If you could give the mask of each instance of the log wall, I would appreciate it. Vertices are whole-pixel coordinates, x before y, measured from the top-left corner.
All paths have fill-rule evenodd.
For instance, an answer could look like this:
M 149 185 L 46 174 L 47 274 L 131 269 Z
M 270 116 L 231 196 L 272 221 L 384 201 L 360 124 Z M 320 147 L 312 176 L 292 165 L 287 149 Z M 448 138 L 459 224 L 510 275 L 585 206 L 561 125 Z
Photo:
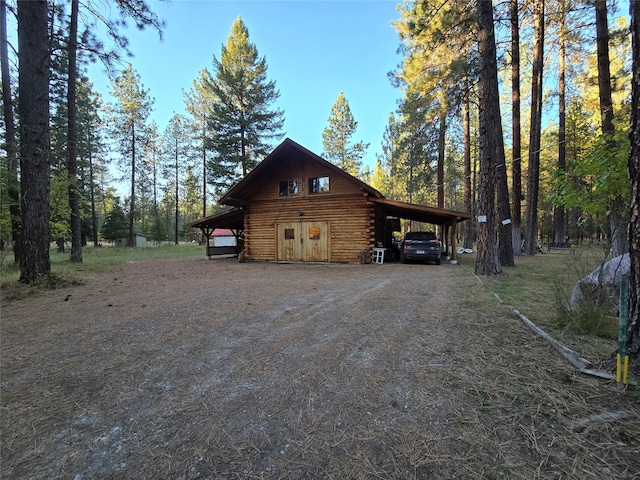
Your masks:
M 360 251 L 364 251 L 366 257 L 370 258 L 374 244 L 375 227 L 374 216 L 374 206 L 362 192 L 341 195 L 334 192 L 334 185 L 331 184 L 331 193 L 320 194 L 263 198 L 262 201 L 252 201 L 245 214 L 245 258 L 253 260 L 277 260 L 276 227 L 277 223 L 303 221 L 327 221 L 329 230 L 329 261 L 339 263 L 358 263 Z

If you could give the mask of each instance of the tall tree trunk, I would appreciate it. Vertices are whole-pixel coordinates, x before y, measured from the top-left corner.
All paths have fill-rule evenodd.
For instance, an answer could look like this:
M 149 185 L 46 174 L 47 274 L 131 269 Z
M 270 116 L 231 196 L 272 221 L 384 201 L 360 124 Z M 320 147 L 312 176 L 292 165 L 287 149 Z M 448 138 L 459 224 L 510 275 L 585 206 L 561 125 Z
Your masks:
M 91 206 L 92 224 L 92 238 L 94 247 L 98 247 L 99 243 L 98 238 L 98 221 L 96 209 L 95 196 L 95 188 L 93 168 L 93 163 L 91 143 L 91 137 L 89 134 L 89 151 L 88 155 L 89 169 L 89 185 Z
M 50 271 L 49 247 L 50 243 L 50 173 L 49 154 L 50 150 L 49 123 L 49 97 L 50 51 L 48 32 L 48 8 L 46 1 L 18 1 L 17 9 L 19 58 L 19 79 L 20 151 L 20 170 L 22 186 L 21 207 L 23 225 L 22 238 L 22 254 L 20 260 L 20 282 L 29 283 L 41 275 L 48 275 Z
M 157 174 L 157 168 L 158 160 L 157 149 L 157 145 L 154 141 L 153 148 L 153 166 L 152 170 L 153 194 L 153 206 L 154 216 L 157 212 L 158 203 L 157 194 L 157 181 L 158 183 Z
M 248 162 L 246 158 L 245 132 L 244 126 L 241 126 L 240 129 L 241 148 L 242 166 L 243 178 L 245 178 L 248 172 Z M 345 162 L 343 157 L 343 166 Z
M 508 188 L 507 169 L 505 158 L 502 127 L 500 123 L 494 127 L 495 131 L 494 133 L 496 153 L 495 154 L 495 170 L 497 190 L 497 210 L 499 223 L 498 226 L 498 234 L 499 238 L 498 245 L 500 262 L 502 266 L 515 266 L 512 230 L 512 222 Z
M 533 16 L 534 32 L 531 105 L 531 120 L 529 150 L 529 160 L 525 217 L 526 222 L 525 235 L 525 252 L 529 255 L 535 254 L 538 246 L 537 233 L 537 213 L 539 182 L 542 110 L 544 46 L 544 13 L 545 5 L 544 0 L 534 0 L 533 5 L 534 12 Z
M 512 242 L 514 251 L 514 255 L 518 256 L 522 255 L 522 217 L 521 213 L 522 207 L 522 190 L 521 157 L 522 153 L 521 142 L 520 67 L 520 57 L 519 50 L 520 46 L 519 25 L 519 15 L 518 0 L 511 0 L 510 13 L 511 19 L 511 45 L 512 55 L 511 76 L 512 98 Z
M 464 207 L 466 212 L 473 213 L 472 191 L 471 178 L 471 145 L 470 122 L 469 80 L 467 75 L 464 76 L 464 84 L 462 108 L 463 138 L 464 152 Z M 464 234 L 463 245 L 464 249 L 469 249 L 473 248 L 473 230 L 471 221 L 463 222 L 463 230 Z
M 177 246 L 179 242 L 178 236 L 179 216 L 179 179 L 178 148 L 178 141 L 176 137 L 175 142 L 175 215 L 174 242 Z
M 79 205 L 79 183 L 77 171 L 77 125 L 76 90 L 77 68 L 77 39 L 78 17 L 79 0 L 72 0 L 71 5 L 70 31 L 68 42 L 68 63 L 67 108 L 68 121 L 67 138 L 67 167 L 69 179 L 69 202 L 71 214 L 70 222 L 71 234 L 71 245 L 70 262 L 82 263 L 82 236 Z
M 206 118 L 203 113 L 202 130 L 202 176 L 203 174 L 202 183 L 203 195 L 202 214 L 202 218 L 206 217 L 207 211 L 207 157 L 205 145 L 206 137 Z
M 5 150 L 7 157 L 7 192 L 9 203 L 9 210 L 15 262 L 20 263 L 21 240 L 20 196 L 19 191 L 17 148 L 12 93 L 8 52 L 8 46 L 6 16 L 7 5 L 5 0 L 0 0 L 0 64 L 2 83 L 3 111 L 5 127 Z
M 437 172 L 437 184 L 436 188 L 437 192 L 437 205 L 440 209 L 445 207 L 444 189 L 444 174 L 445 152 L 446 128 L 447 127 L 446 120 L 446 113 L 447 109 L 445 92 L 444 91 L 440 93 L 439 122 L 438 147 Z
M 629 174 L 632 182 L 631 211 L 629 234 L 629 248 L 631 264 L 630 275 L 630 309 L 627 347 L 631 358 L 631 363 L 640 369 L 640 1 L 630 0 L 630 6 L 633 66 L 632 71 L 632 103 L 630 136 Z
M 480 71 L 478 91 L 479 103 L 479 137 L 480 159 L 480 179 L 478 189 L 478 243 L 475 273 L 481 275 L 501 274 L 502 268 L 499 260 L 495 228 L 495 158 L 496 149 L 494 144 L 495 136 L 492 130 L 500 121 L 499 116 L 495 117 L 496 107 L 499 114 L 499 105 L 496 52 L 492 2 L 486 1 L 478 1 L 477 6 L 479 30 L 478 35 L 478 48 L 480 63 Z
M 445 205 L 444 171 L 445 155 L 446 127 L 447 127 L 446 118 L 447 107 L 446 102 L 446 93 L 443 89 L 440 93 L 439 120 L 438 147 L 438 154 L 436 172 L 436 177 L 437 206 L 444 209 Z M 445 231 L 443 227 L 438 227 L 438 232 L 439 238 L 444 240 L 446 236 Z M 448 248 L 448 240 L 445 244 Z
M 561 0 L 561 13 L 559 43 L 559 57 L 558 61 L 559 79 L 558 91 L 559 109 L 558 146 L 558 174 L 564 176 L 566 168 L 566 91 L 565 70 L 566 48 L 566 9 L 565 0 Z M 557 204 L 554 208 L 553 222 L 554 220 L 554 242 L 565 242 L 565 213 L 564 206 Z
M 599 95 L 602 133 L 606 142 L 612 142 L 615 129 L 613 122 L 614 115 L 613 111 L 609 53 L 609 36 L 606 0 L 595 0 L 595 12 L 598 77 Z M 611 250 L 614 257 L 625 253 L 628 247 L 627 232 L 626 206 L 621 196 L 619 195 L 609 200 L 609 217 Z
M 601 118 L 602 132 L 604 136 L 615 133 L 611 88 L 609 50 L 609 37 L 607 11 L 606 0 L 595 0 L 595 11 L 597 55 L 598 74 L 599 96 Z
M 496 71 L 496 82 L 494 95 L 496 99 L 489 105 L 492 110 L 491 117 L 495 119 L 496 123 L 490 127 L 491 129 L 494 164 L 494 172 L 497 190 L 497 210 L 499 223 L 498 226 L 498 252 L 501 266 L 515 266 L 512 232 L 512 223 L 508 185 L 506 160 L 505 159 L 504 139 L 503 134 Z
M 131 162 L 131 179 L 130 200 L 129 223 L 129 236 L 128 243 L 129 247 L 135 247 L 134 221 L 135 211 L 135 188 L 136 174 L 135 176 L 136 168 L 136 139 L 135 120 L 131 119 L 131 147 L 132 151 Z

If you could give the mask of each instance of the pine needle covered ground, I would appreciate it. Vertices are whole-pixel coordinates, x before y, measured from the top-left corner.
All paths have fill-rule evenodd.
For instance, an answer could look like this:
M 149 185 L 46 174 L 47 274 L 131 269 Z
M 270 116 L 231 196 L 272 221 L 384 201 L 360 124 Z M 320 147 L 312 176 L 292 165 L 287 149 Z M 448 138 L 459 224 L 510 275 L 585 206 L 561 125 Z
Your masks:
M 544 282 L 552 296 L 525 292 L 517 303 L 518 269 L 525 270 L 527 259 L 501 279 L 476 279 L 473 274 L 473 257 L 467 254 L 458 265 L 320 265 L 253 263 L 197 258 L 146 260 L 111 267 L 106 273 L 88 273 L 82 284 L 3 302 L 1 329 L 1 478 L 265 478 L 385 478 L 640 479 L 640 398 L 636 391 L 618 389 L 615 383 L 579 374 L 546 343 L 521 324 L 504 305 L 509 303 L 536 322 L 553 324 L 553 279 Z M 567 261 L 566 251 L 534 258 L 536 262 Z M 614 340 L 603 339 L 597 349 L 615 351 Z M 500 284 L 510 278 L 512 289 Z

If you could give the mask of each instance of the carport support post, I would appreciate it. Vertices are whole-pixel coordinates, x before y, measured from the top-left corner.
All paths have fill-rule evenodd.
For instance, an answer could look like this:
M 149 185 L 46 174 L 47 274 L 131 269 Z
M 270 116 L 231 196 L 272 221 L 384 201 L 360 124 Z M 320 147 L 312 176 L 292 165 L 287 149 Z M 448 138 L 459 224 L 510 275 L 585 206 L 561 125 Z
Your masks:
M 211 258 L 209 254 L 209 241 L 210 237 L 214 230 L 214 229 L 210 230 L 207 228 L 201 228 L 201 230 L 205 239 L 205 256 L 208 261 Z
M 457 260 L 456 252 L 456 248 L 455 235 L 457 224 L 457 220 L 453 220 L 452 224 L 450 228 L 450 235 L 451 253 L 450 258 L 456 260 Z

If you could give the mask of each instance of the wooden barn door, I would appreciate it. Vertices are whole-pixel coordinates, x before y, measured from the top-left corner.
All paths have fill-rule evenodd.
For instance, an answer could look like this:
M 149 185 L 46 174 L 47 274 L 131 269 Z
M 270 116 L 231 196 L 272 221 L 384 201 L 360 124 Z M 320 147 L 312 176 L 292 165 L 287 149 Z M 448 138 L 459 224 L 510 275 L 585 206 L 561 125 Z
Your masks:
M 284 261 L 304 261 L 315 262 L 328 261 L 328 225 L 327 221 L 321 222 L 302 221 L 298 222 L 277 223 L 277 260 Z
M 292 222 L 288 223 L 281 223 L 277 224 L 277 260 L 284 261 L 301 261 L 303 256 L 302 253 L 302 243 L 300 222 Z
M 324 262 L 328 261 L 328 225 L 326 221 L 324 222 L 302 222 L 303 250 L 303 260 L 313 262 Z

